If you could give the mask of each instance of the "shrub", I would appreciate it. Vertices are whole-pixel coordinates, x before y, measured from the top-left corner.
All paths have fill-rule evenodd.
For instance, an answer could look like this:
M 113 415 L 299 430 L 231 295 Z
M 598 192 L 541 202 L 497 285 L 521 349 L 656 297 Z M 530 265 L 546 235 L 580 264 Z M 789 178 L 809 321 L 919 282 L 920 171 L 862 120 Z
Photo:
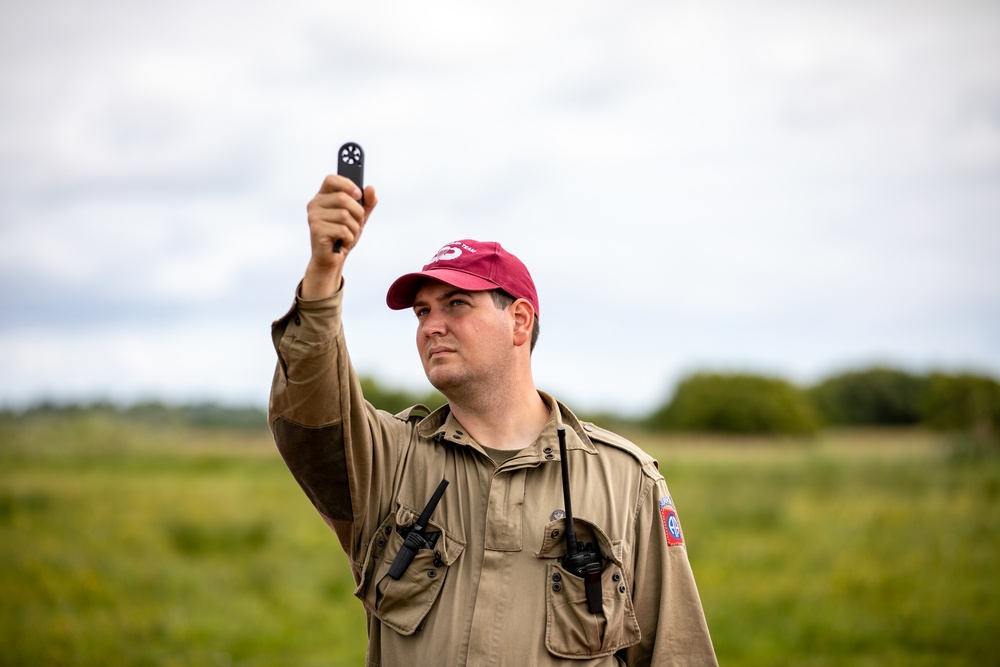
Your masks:
M 365 377 L 360 379 L 363 394 L 366 400 L 379 409 L 395 414 L 416 404 L 422 404 L 431 409 L 435 409 L 446 402 L 444 397 L 437 391 L 430 391 L 420 394 L 403 390 L 387 389 L 373 378 Z
M 921 377 L 898 370 L 876 367 L 871 369 L 848 372 L 828 378 L 809 390 L 809 394 L 824 420 L 829 424 L 842 425 L 911 425 L 920 422 L 920 402 L 925 380 Z
M 920 406 L 923 422 L 929 426 L 941 430 L 970 430 L 982 435 L 989 435 L 1000 431 L 1000 384 L 993 378 L 972 374 L 960 374 L 954 375 L 935 373 L 928 377 Z
M 782 379 L 742 374 L 717 374 L 699 373 L 687 377 L 680 382 L 671 401 L 652 414 L 647 421 L 648 427 L 659 430 L 704 431 L 743 434 L 812 434 L 819 428 L 819 420 L 815 410 L 804 392 Z

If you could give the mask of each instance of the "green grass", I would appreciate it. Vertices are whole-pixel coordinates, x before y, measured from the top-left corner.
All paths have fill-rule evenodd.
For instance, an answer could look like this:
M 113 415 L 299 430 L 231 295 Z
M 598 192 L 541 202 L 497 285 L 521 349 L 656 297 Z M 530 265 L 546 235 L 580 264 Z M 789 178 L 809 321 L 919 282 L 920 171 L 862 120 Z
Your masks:
M 338 541 L 308 503 L 279 458 L 266 431 L 146 426 L 109 415 L 75 415 L 60 417 L 0 420 L 0 665 L 363 665 L 365 641 L 364 615 Z M 829 433 L 808 441 L 633 436 L 659 459 L 677 504 L 719 659 L 725 665 L 1000 665 L 993 638 L 1000 625 L 1000 458 L 985 452 L 963 453 L 920 431 Z
M 1000 553 L 1000 458 L 957 458 L 949 444 L 916 432 L 831 434 L 811 442 L 680 442 L 647 446 L 661 460 L 688 536 L 688 546 L 720 661 L 728 665 L 1000 665 L 995 636 L 1000 624 L 1000 577 L 996 569 Z
M 0 665 L 356 665 L 364 663 L 364 613 L 352 595 L 354 582 L 335 537 L 313 510 L 278 457 L 267 433 L 175 430 L 157 432 L 108 418 L 82 418 L 73 420 L 0 425 Z

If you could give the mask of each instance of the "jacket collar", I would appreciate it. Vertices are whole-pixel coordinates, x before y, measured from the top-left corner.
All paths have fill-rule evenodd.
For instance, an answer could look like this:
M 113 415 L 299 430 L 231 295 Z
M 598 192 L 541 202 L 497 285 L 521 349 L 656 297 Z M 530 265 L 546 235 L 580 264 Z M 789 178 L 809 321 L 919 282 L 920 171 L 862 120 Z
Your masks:
M 526 457 L 534 457 L 542 461 L 559 460 L 558 438 L 556 429 L 560 426 L 566 427 L 566 450 L 581 449 L 594 455 L 598 452 L 587 432 L 587 428 L 568 407 L 561 403 L 545 392 L 539 391 L 541 397 L 550 408 L 550 417 L 536 441 L 513 459 L 520 460 Z M 471 446 L 476 444 L 451 412 L 450 406 L 446 404 L 434 411 L 419 422 L 416 427 L 417 432 L 421 437 L 459 445 Z

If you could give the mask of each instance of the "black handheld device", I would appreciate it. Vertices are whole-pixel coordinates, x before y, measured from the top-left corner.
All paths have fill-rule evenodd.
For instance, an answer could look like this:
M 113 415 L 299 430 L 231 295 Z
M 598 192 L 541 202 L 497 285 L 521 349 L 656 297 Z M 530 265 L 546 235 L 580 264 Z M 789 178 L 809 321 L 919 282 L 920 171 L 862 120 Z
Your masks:
M 342 145 L 338 153 L 337 170 L 338 175 L 346 177 L 353 181 L 363 193 L 360 201 L 363 205 L 364 198 L 363 194 L 364 186 L 364 151 L 358 143 L 349 142 Z M 334 243 L 333 251 L 337 253 L 341 252 L 343 242 L 339 240 Z
M 598 547 L 591 543 L 578 542 L 572 512 L 565 435 L 565 427 L 557 427 L 557 433 L 559 442 L 563 491 L 566 515 L 565 519 L 567 552 L 562 561 L 563 567 L 575 576 L 583 578 L 589 612 L 596 614 L 603 613 L 603 606 L 601 582 L 601 573 L 603 569 L 603 560 Z
M 434 549 L 440 533 L 436 532 L 428 533 L 426 531 L 430 517 L 438 504 L 448 484 L 448 480 L 442 479 L 435 491 L 415 523 L 404 530 L 404 541 L 391 564 L 388 574 L 393 580 L 399 580 L 409 566 L 420 549 Z

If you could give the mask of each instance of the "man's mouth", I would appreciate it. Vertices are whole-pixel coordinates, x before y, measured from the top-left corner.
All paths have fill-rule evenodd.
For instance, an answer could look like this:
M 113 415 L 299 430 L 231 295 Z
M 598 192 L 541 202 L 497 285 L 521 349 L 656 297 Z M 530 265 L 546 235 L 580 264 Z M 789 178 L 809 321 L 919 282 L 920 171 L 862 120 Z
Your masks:
M 437 346 L 439 347 L 434 347 L 428 350 L 428 359 L 434 359 L 454 352 L 454 350 L 450 348 Z

